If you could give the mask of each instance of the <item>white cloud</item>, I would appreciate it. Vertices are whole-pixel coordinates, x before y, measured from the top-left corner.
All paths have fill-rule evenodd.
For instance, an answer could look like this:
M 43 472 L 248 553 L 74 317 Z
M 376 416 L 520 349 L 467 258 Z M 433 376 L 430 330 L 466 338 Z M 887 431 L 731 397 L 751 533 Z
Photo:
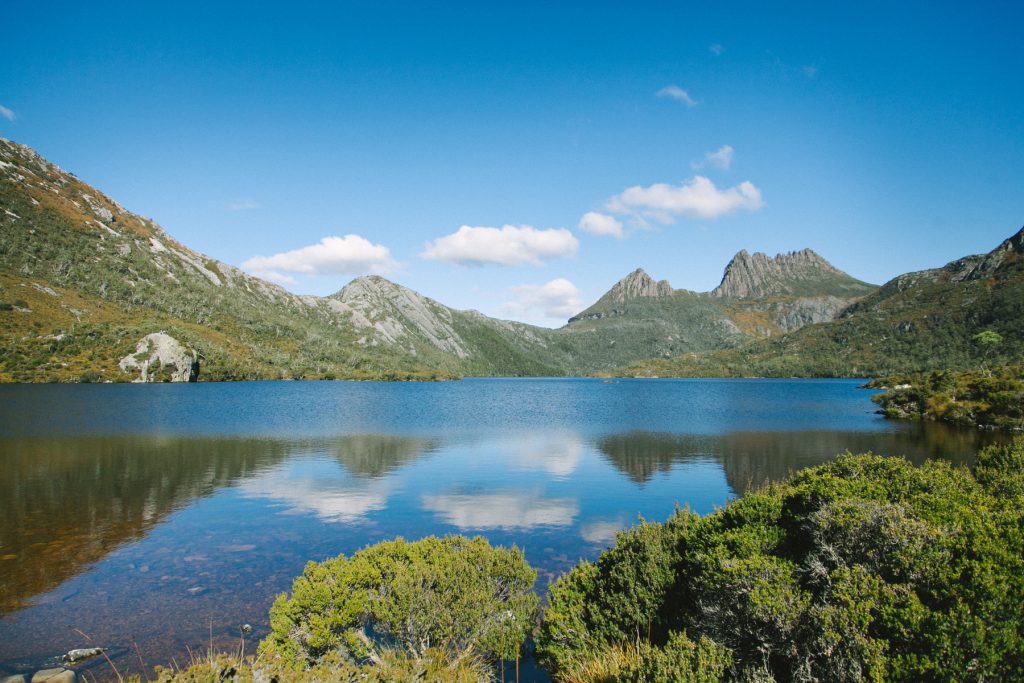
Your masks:
M 333 236 L 324 237 L 319 243 L 266 257 L 256 256 L 244 262 L 242 268 L 258 276 L 288 284 L 295 283 L 288 273 L 307 275 L 377 273 L 383 273 L 391 270 L 397 265 L 391 257 L 387 247 L 375 244 L 358 235 L 351 234 L 343 237 Z
M 734 149 L 729 145 L 724 145 L 716 151 L 706 153 L 703 160 L 690 165 L 695 169 L 699 169 L 709 165 L 724 170 L 728 170 L 731 166 L 734 154 Z
M 579 222 L 578 227 L 585 232 L 596 235 L 609 235 L 621 239 L 624 237 L 622 222 L 612 216 L 592 211 L 583 215 Z
M 262 279 L 284 286 L 293 285 L 298 281 L 293 277 L 286 274 L 271 270 L 255 271 L 251 271 Z
M 577 499 L 570 498 L 547 498 L 535 493 L 523 493 L 510 491 L 493 493 L 424 495 L 421 499 L 424 509 L 434 513 L 446 523 L 462 529 L 489 529 L 522 530 L 543 526 L 563 527 L 571 525 L 579 510 Z
M 16 117 L 15 113 L 10 109 L 0 104 L 0 115 L 4 118 L 9 121 L 13 121 Z
M 532 311 L 542 311 L 544 316 L 550 318 L 564 318 L 572 316 L 583 308 L 580 290 L 571 282 L 564 278 L 558 278 L 541 285 L 521 285 L 510 288 L 516 297 L 515 301 L 503 304 L 502 310 L 513 315 L 522 316 Z
M 242 198 L 226 202 L 226 208 L 235 211 L 257 209 L 261 207 L 260 203 L 250 198 Z
M 812 65 L 808 65 L 803 67 L 803 72 L 808 78 L 812 78 L 817 75 L 819 70 L 817 66 Z
M 539 230 L 527 225 L 520 226 L 506 225 L 500 228 L 490 227 L 474 227 L 462 225 L 457 232 L 438 238 L 427 244 L 420 256 L 426 259 L 444 261 L 466 265 L 479 265 L 488 263 L 511 266 L 526 265 L 541 265 L 544 259 L 575 254 L 579 245 L 578 239 L 567 229 L 553 229 Z
M 683 103 L 690 107 L 695 107 L 698 103 L 689 95 L 688 91 L 683 89 L 676 85 L 669 85 L 656 92 L 657 97 L 672 99 Z
M 608 201 L 607 209 L 615 213 L 652 219 L 665 224 L 673 223 L 677 218 L 713 219 L 733 213 L 741 209 L 754 211 L 762 207 L 763 203 L 760 190 L 748 181 L 727 189 L 718 189 L 710 179 L 699 175 L 679 185 L 660 183 L 645 187 L 637 186 L 631 187 Z
M 716 56 L 720 56 L 726 49 L 720 44 L 716 44 L 709 45 L 709 51 Z

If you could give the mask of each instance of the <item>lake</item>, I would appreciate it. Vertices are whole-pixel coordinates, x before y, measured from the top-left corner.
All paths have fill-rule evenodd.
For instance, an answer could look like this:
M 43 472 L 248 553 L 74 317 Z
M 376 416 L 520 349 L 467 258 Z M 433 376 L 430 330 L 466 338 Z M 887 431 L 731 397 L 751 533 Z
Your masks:
M 846 450 L 967 463 L 990 434 L 939 425 L 889 422 L 876 415 L 868 392 L 854 380 L 693 380 L 471 379 L 445 383 L 267 382 L 178 385 L 0 385 L 0 675 L 43 668 L 71 648 L 105 645 L 121 673 L 189 659 L 189 651 L 238 647 L 240 625 L 252 624 L 247 651 L 267 632 L 267 611 L 276 594 L 286 591 L 307 560 L 349 553 L 382 539 L 456 533 L 485 536 L 494 544 L 518 544 L 539 572 L 538 591 L 582 558 L 593 559 L 639 517 L 663 521 L 680 504 L 706 514 L 747 489 L 829 459 Z M 97 678 L 111 675 L 102 660 L 85 666 Z

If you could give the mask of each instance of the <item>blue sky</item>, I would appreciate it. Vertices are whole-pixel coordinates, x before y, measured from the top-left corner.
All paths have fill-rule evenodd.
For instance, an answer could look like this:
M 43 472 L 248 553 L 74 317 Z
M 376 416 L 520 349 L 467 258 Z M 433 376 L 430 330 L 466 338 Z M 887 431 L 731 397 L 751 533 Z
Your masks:
M 0 51 L 0 136 L 23 142 L 137 212 L 151 217 L 186 246 L 285 283 L 296 293 L 330 294 L 361 273 L 377 272 L 452 306 L 555 327 L 638 266 L 676 286 L 705 292 L 717 284 L 728 258 L 741 249 L 774 253 L 810 247 L 853 276 L 873 282 L 989 249 L 1024 225 L 1024 57 L 1018 38 L 1024 12 L 1017 3 L 584 3 L 569 5 L 518 2 L 498 9 L 486 3 L 290 3 L 273 9 L 183 3 L 37 3 L 7 2 Z

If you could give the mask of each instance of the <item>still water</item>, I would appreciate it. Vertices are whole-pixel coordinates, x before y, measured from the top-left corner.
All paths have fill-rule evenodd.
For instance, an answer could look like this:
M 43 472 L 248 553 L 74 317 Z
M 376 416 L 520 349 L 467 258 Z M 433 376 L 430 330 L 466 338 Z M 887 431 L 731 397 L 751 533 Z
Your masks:
M 383 539 L 454 533 L 485 536 L 494 544 L 518 544 L 539 572 L 538 591 L 582 558 L 592 559 L 640 517 L 661 521 L 679 504 L 706 514 L 745 490 L 849 450 L 966 463 L 988 435 L 927 425 L 888 422 L 874 414 L 869 392 L 852 380 L 692 380 L 474 379 L 444 383 L 269 382 L 184 385 L 0 386 L 0 675 L 42 668 L 70 648 L 105 645 L 121 673 L 189 659 L 188 651 L 238 647 L 240 624 L 253 624 L 248 649 L 267 632 L 267 611 L 276 594 L 286 590 L 307 561 L 350 552 Z M 84 668 L 99 678 L 111 675 L 103 661 Z

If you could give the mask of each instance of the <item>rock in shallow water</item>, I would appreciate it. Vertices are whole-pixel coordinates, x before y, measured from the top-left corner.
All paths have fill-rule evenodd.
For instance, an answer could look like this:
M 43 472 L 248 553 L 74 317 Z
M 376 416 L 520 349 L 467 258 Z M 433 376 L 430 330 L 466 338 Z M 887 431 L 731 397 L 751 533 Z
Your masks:
M 34 674 L 30 683 L 77 683 L 77 677 L 74 671 L 61 668 L 56 668 L 38 671 Z

